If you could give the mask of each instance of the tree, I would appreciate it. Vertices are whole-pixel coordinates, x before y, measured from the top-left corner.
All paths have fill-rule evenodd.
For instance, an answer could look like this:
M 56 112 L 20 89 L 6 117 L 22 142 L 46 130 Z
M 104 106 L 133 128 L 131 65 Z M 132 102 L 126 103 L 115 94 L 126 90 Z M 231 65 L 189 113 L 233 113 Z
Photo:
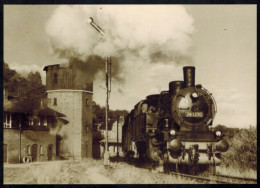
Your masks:
M 102 107 L 94 102 L 93 103 L 92 105 L 93 109 L 93 119 L 95 122 L 96 123 L 101 123 L 105 122 L 105 109 L 106 111 L 105 107 Z M 108 115 L 108 116 L 110 119 L 117 120 L 117 116 L 120 115 L 126 116 L 129 112 L 125 110 L 109 110 Z
M 34 102 L 38 103 L 40 102 L 40 98 L 43 97 L 46 90 L 46 88 L 42 83 L 41 76 L 39 72 L 34 72 L 36 73 L 30 72 L 27 77 L 27 78 L 22 77 L 21 75 L 14 70 L 10 69 L 7 63 L 4 63 L 4 68 L 3 73 L 4 73 L 3 77 L 4 81 L 4 87 L 8 92 L 10 95 L 14 96 L 25 97 L 29 99 L 28 102 Z
M 5 83 L 9 82 L 11 78 L 17 74 L 15 70 L 10 69 L 8 64 L 4 62 L 3 73 L 3 78 Z
M 93 111 L 92 110 L 93 116 L 93 121 L 96 123 L 101 123 L 105 121 L 105 109 L 106 108 L 102 107 L 94 102 L 92 107 Z
M 20 90 L 19 84 L 22 83 L 26 83 L 26 82 L 23 77 L 14 70 L 10 69 L 8 64 L 4 62 L 3 73 L 4 87 L 8 92 L 10 94 L 15 96 L 17 95 L 18 97 L 20 91 L 19 88 Z
M 32 72 L 30 72 L 27 77 L 27 88 L 25 88 L 26 90 L 27 96 L 30 98 L 39 98 L 43 96 L 46 90 L 46 88 L 42 83 L 41 76 L 39 72 L 38 71 L 34 73 Z

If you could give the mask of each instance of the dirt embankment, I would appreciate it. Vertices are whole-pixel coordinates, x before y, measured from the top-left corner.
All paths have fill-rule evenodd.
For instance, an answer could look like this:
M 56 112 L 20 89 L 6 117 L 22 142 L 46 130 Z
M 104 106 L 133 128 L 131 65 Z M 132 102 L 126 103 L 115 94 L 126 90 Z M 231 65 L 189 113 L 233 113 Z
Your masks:
M 120 162 L 116 162 L 110 163 L 110 167 L 105 168 L 102 160 L 94 160 L 90 159 L 83 161 L 58 161 L 37 163 L 23 164 L 19 164 L 15 165 L 10 164 L 4 165 L 4 184 L 165 184 L 163 183 L 170 184 L 194 183 L 194 182 L 185 180 L 178 178 L 174 178 L 170 175 L 165 174 L 161 174 L 152 170 L 142 168 L 138 168 L 134 166 L 124 163 Z

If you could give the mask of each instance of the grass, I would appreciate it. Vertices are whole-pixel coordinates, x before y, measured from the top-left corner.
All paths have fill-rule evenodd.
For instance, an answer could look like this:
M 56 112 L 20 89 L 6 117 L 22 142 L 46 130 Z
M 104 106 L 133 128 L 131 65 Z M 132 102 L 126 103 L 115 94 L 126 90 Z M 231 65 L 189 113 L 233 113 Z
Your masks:
M 221 154 L 222 158 L 222 166 L 227 168 L 225 169 L 238 169 L 239 173 L 243 173 L 245 172 L 253 175 L 256 171 L 257 167 L 257 132 L 256 127 L 249 126 L 251 127 L 247 129 L 240 129 L 239 131 L 235 133 L 233 137 L 226 137 L 226 138 L 229 143 L 230 147 L 228 151 Z
M 4 168 L 3 173 L 4 173 L 3 182 L 5 184 L 30 184 L 34 183 L 33 178 L 33 172 L 28 170 L 27 168 L 21 168 L 17 167 L 19 168 Z
M 32 163 L 29 165 L 25 164 L 13 165 L 6 165 L 4 168 L 4 184 L 102 184 L 102 177 L 106 177 L 116 184 L 172 184 L 195 183 L 192 181 L 188 182 L 186 180 L 179 178 L 174 178 L 170 175 L 161 174 L 154 171 L 142 168 L 138 168 L 128 164 L 121 162 L 111 162 L 109 168 L 104 168 L 103 161 L 99 160 L 87 159 L 89 160 L 77 161 L 56 161 L 44 163 L 38 163 L 36 164 Z M 99 177 L 91 178 L 92 168 L 96 169 L 97 173 L 96 173 Z M 99 178 L 101 181 L 95 181 Z
M 189 180 L 167 174 L 159 173 L 151 169 L 141 168 L 122 162 L 110 162 L 110 168 L 105 168 L 102 160 L 87 159 L 82 161 L 57 161 L 27 164 L 7 165 L 4 166 L 4 184 L 103 184 L 105 179 L 109 179 L 109 182 L 117 184 L 196 184 L 197 182 L 193 180 Z M 216 171 L 222 174 L 227 174 L 235 176 L 256 177 L 256 171 L 247 171 L 241 172 L 234 168 L 228 168 L 219 166 Z
M 225 175 L 236 176 L 240 177 L 257 178 L 257 171 L 252 169 L 244 168 L 242 171 L 241 168 L 231 167 L 233 166 L 228 167 L 222 166 L 220 166 L 216 168 L 218 174 L 219 173 Z
M 4 184 L 92 184 L 93 182 L 88 177 L 85 172 L 90 165 L 95 165 L 95 163 L 86 162 L 66 161 L 54 161 L 52 162 L 35 165 L 33 163 L 29 166 L 25 168 L 20 165 L 20 167 L 13 168 L 11 167 L 4 167 Z
M 116 163 L 111 163 L 111 167 L 107 170 L 103 172 L 105 176 L 106 174 L 110 179 L 119 184 L 182 184 L 197 183 L 194 181 L 188 180 L 179 177 L 175 177 L 171 175 L 159 173 L 154 170 L 151 170 L 142 168 L 138 168 L 128 164 L 120 162 Z

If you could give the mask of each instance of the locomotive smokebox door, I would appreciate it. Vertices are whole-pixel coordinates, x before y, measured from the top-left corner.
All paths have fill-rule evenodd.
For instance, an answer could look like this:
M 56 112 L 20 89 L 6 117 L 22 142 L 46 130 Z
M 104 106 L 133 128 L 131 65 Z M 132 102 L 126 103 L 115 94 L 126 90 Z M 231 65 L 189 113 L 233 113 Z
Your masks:
M 213 118 L 214 118 L 216 112 L 216 108 L 213 97 L 212 96 L 202 89 L 198 89 L 191 87 L 187 88 L 185 88 L 178 93 L 172 100 L 172 105 L 171 109 L 172 111 L 172 115 L 176 121 L 179 126 L 194 126 L 209 125 Z
M 184 89 L 180 90 L 172 99 L 171 113 L 174 119 L 180 127 L 181 126 L 191 127 L 194 126 L 202 126 L 202 125 L 206 126 L 210 124 L 214 118 L 216 111 L 216 105 L 213 96 L 209 93 L 204 88 L 200 87 L 195 87 L 195 67 L 183 67 L 184 75 Z

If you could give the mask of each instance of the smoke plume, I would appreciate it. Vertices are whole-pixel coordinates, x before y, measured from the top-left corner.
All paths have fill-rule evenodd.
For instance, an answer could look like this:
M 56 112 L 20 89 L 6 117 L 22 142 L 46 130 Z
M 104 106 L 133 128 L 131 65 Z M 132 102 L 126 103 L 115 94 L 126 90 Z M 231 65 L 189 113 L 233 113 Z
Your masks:
M 104 81 L 104 65 L 106 57 L 112 57 L 112 90 L 110 102 L 110 108 L 131 109 L 138 100 L 142 99 L 149 94 L 157 93 L 164 89 L 168 89 L 168 84 L 171 80 L 178 79 L 182 72 L 175 74 L 177 72 L 179 65 L 184 65 L 191 64 L 191 37 L 194 29 L 192 17 L 188 14 L 183 6 L 177 5 L 73 5 L 63 5 L 56 9 L 46 25 L 46 31 L 49 35 L 53 50 L 59 57 L 67 59 L 68 63 L 73 64 L 91 75 L 94 79 L 94 100 L 103 106 L 105 102 Z M 105 35 L 104 37 L 87 22 L 89 17 L 93 18 L 95 23 L 104 31 Z

